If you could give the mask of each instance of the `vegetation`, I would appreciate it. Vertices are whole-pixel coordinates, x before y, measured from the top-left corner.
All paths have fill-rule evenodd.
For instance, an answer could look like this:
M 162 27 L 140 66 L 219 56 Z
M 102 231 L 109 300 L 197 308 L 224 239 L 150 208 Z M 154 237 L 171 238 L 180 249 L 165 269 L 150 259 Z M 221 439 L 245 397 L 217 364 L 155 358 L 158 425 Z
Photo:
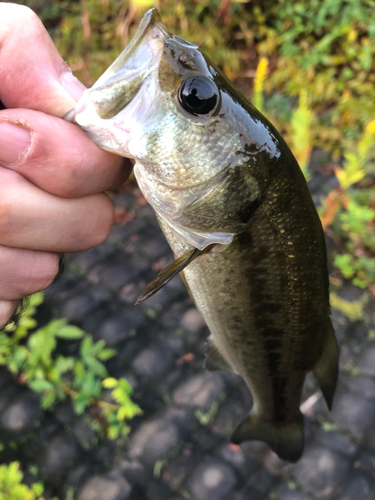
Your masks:
M 20 464 L 17 462 L 13 462 L 9 464 L 0 466 L 0 498 L 4 500 L 43 500 L 43 494 L 44 488 L 41 482 L 34 483 L 29 487 L 22 483 L 23 475 L 20 469 Z
M 142 411 L 130 398 L 133 389 L 125 379 L 116 379 L 108 376 L 104 362 L 114 355 L 114 350 L 105 348 L 104 341 L 93 342 L 92 336 L 75 326 L 69 325 L 65 319 L 53 320 L 39 329 L 34 318 L 37 306 L 43 301 L 43 294 L 39 293 L 30 297 L 29 306 L 16 324 L 9 325 L 0 335 L 0 365 L 6 366 L 20 383 L 28 386 L 33 390 L 42 394 L 41 406 L 46 409 L 51 408 L 57 401 L 71 400 L 75 413 L 80 414 L 86 411 L 90 415 L 93 427 L 102 436 L 114 439 L 129 432 L 127 421 Z M 67 356 L 58 353 L 58 342 L 79 341 L 78 356 Z M 105 389 L 112 390 L 106 398 Z

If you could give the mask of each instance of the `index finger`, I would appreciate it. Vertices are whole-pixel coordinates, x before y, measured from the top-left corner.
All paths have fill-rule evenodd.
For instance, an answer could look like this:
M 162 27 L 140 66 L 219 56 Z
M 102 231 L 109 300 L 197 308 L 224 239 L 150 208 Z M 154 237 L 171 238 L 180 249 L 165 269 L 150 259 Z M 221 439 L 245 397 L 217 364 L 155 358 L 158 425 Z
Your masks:
M 61 117 L 75 105 L 75 99 L 79 97 L 80 87 L 82 92 L 84 87 L 71 73 L 70 69 L 59 54 L 43 25 L 34 12 L 27 7 L 8 3 L 0 3 L 0 99 L 7 108 L 26 108 L 41 111 L 53 115 Z

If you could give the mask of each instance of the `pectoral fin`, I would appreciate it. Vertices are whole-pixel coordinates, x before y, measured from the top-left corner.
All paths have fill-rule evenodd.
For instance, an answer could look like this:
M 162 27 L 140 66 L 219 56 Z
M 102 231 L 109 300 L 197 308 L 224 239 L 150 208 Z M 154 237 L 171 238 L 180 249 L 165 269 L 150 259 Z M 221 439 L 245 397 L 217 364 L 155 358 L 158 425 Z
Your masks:
M 218 350 L 214 344 L 211 338 L 208 338 L 205 353 L 205 357 L 204 368 L 209 371 L 221 370 L 228 371 L 233 371 L 231 366 L 224 358 Z
M 146 286 L 142 293 L 138 298 L 135 304 L 138 304 L 148 299 L 163 287 L 170 281 L 186 267 L 197 257 L 203 253 L 207 252 L 207 249 L 201 250 L 195 249 L 192 251 L 187 252 L 161 270 L 157 276 Z
M 329 319 L 328 332 L 322 354 L 312 371 L 313 374 L 322 392 L 329 410 L 331 410 L 337 383 L 338 377 L 339 350 L 332 325 Z

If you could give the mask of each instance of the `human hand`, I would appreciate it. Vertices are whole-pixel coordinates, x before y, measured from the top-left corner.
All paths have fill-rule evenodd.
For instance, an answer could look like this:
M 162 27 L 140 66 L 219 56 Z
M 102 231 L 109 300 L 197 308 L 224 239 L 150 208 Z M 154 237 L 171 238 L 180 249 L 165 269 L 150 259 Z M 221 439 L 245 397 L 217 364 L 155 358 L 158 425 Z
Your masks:
M 0 111 L 0 328 L 4 327 L 22 298 L 45 288 L 51 284 L 58 271 L 60 254 L 64 252 L 74 252 L 86 250 L 102 242 L 107 236 L 113 223 L 113 207 L 103 191 L 120 185 L 128 178 L 132 166 L 129 161 L 101 150 L 77 127 L 59 118 L 73 107 L 85 88 L 71 73 L 65 62 L 61 58 L 38 17 L 27 7 L 3 2 L 0 7 L 0 99 L 7 109 Z

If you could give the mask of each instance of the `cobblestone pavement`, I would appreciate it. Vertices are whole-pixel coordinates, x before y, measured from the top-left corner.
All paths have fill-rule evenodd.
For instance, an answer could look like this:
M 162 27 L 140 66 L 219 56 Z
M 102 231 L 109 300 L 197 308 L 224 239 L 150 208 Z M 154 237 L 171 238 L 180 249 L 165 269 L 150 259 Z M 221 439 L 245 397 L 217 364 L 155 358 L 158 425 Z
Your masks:
M 107 365 L 111 376 L 128 378 L 135 390 L 134 397 L 145 413 L 131 422 L 132 430 L 126 443 L 120 446 L 110 441 L 96 442 L 92 431 L 83 418 L 75 416 L 68 404 L 60 404 L 53 413 L 41 411 L 37 396 L 27 389 L 17 386 L 5 370 L 0 371 L 0 440 L 12 444 L 6 458 L 20 460 L 23 465 L 34 464 L 48 488 L 61 499 L 94 500 L 311 500 L 315 499 L 366 500 L 375 499 L 375 328 L 375 302 L 366 303 L 366 320 L 349 321 L 338 310 L 333 310 L 333 319 L 341 350 L 341 376 L 333 411 L 329 414 L 312 377 L 307 378 L 303 399 L 305 418 L 306 448 L 302 458 L 295 466 L 282 461 L 261 442 L 247 442 L 240 447 L 228 444 L 228 439 L 236 423 L 247 414 L 251 406 L 251 395 L 242 381 L 233 374 L 225 372 L 206 373 L 202 367 L 204 342 L 209 332 L 178 277 L 147 302 L 139 306 L 132 305 L 142 288 L 172 256 L 168 246 L 156 223 L 151 209 L 137 193 L 129 190 L 114 196 L 119 224 L 114 227 L 107 241 L 91 251 L 69 256 L 63 277 L 47 294 L 47 307 L 57 316 L 67 318 L 117 350 L 117 354 Z M 363 292 L 348 285 L 337 290 L 340 297 L 353 301 L 358 300 Z M 313 193 L 318 189 L 320 180 L 315 178 L 311 185 Z M 326 190 L 335 181 L 325 179 Z

